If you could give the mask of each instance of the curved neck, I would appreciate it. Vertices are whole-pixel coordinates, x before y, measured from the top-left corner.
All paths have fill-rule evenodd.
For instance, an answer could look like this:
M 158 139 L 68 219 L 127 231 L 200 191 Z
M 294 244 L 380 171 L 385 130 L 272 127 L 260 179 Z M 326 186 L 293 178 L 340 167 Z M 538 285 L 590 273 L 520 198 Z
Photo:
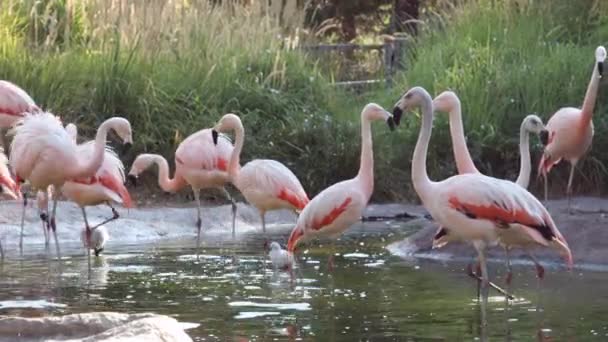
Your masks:
M 94 144 L 94 151 L 92 157 L 84 161 L 84 163 L 80 163 L 73 171 L 69 178 L 77 178 L 93 176 L 102 165 L 106 146 L 108 132 L 111 127 L 113 119 L 108 119 L 101 124 L 97 131 L 97 132 Z
M 592 119 L 594 109 L 599 86 L 600 78 L 597 63 L 595 63 L 590 82 L 589 82 L 581 110 L 582 112 L 581 128 L 584 129 L 588 126 Z
M 159 155 L 153 155 L 153 161 L 158 167 L 159 172 L 158 175 L 158 181 L 159 185 L 164 191 L 169 192 L 174 192 L 178 191 L 181 187 L 182 183 L 179 178 L 174 175 L 174 178 L 172 179 L 169 178 L 169 167 L 168 163 L 165 158 Z
M 459 102 L 457 102 L 454 107 L 449 113 L 450 132 L 453 146 L 453 152 L 459 174 L 470 173 L 479 173 L 473 162 L 469 151 L 466 144 L 461 113 L 461 106 Z
M 529 183 L 531 168 L 531 161 L 529 147 L 529 132 L 525 128 L 525 120 L 520 127 L 520 141 L 519 145 L 520 153 L 520 168 L 518 177 L 515 183 L 524 188 L 528 187 Z
M 240 166 L 240 156 L 244 143 L 244 127 L 240 121 L 234 128 L 235 140 L 234 148 L 231 156 L 229 164 L 228 169 L 229 176 L 235 186 L 238 181 L 238 174 Z
M 362 114 L 361 121 L 361 144 L 360 167 L 357 177 L 362 185 L 362 189 L 369 199 L 373 191 L 374 181 L 373 166 L 373 152 L 371 128 L 371 122 Z
M 415 189 L 422 201 L 425 202 L 425 198 L 430 194 L 432 182 L 430 180 L 427 173 L 426 163 L 428 148 L 432 130 L 433 114 L 432 103 L 430 98 L 427 94 L 421 106 L 422 114 L 423 114 L 422 123 L 418 139 L 414 151 L 412 163 L 412 181 Z

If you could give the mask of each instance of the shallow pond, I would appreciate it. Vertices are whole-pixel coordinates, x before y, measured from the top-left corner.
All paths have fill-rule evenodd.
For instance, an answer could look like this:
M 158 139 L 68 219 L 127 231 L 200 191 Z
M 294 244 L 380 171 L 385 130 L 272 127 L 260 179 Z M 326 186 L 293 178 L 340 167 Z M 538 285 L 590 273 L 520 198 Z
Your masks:
M 326 272 L 329 249 L 315 243 L 299 250 L 297 279 L 293 284 L 286 273 L 273 273 L 264 260 L 261 235 L 253 235 L 236 243 L 225 242 L 205 247 L 198 262 L 191 241 L 160 245 L 114 247 L 106 254 L 94 260 L 92 274 L 88 277 L 86 260 L 76 248 L 62 263 L 61 270 L 55 260 L 47 261 L 43 255 L 31 255 L 22 260 L 7 260 L 2 267 L 0 278 L 0 314 L 31 316 L 97 311 L 152 312 L 170 315 L 183 322 L 200 323 L 199 327 L 187 331 L 196 341 L 228 340 L 239 341 L 284 340 L 325 341 L 385 341 L 472 340 L 477 338 L 495 340 L 608 340 L 608 293 L 605 289 L 608 273 L 575 270 L 571 272 L 549 268 L 540 293 L 532 267 L 516 266 L 512 288 L 517 300 L 507 303 L 495 292 L 490 292 L 490 302 L 485 311 L 488 323 L 485 328 L 480 325 L 482 311 L 476 300 L 475 282 L 466 276 L 463 263 L 414 260 L 404 260 L 389 254 L 384 247 L 387 243 L 382 235 L 350 234 L 339 241 L 334 273 Z M 502 284 L 502 264 L 492 263 L 491 267 L 495 283 Z M 283 242 L 285 235 L 273 237 Z

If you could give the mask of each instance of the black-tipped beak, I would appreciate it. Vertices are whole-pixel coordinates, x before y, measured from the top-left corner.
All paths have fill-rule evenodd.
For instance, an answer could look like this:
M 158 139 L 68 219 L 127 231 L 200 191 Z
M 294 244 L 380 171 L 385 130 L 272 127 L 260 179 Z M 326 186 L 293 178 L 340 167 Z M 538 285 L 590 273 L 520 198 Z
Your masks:
M 401 118 L 403 114 L 403 110 L 398 106 L 395 106 L 393 110 L 393 121 L 396 126 L 398 126 L 400 123 Z
M 219 135 L 217 131 L 214 129 L 212 129 L 212 137 L 214 145 L 217 145 Z
M 549 131 L 545 129 L 544 129 L 539 133 L 539 137 L 541 142 L 545 147 L 548 144 L 549 140 Z
M 101 253 L 102 251 L 103 253 L 104 248 L 96 248 L 95 250 L 94 248 L 94 253 L 97 258 Z
M 126 153 L 131 149 L 132 145 L 132 143 L 130 142 L 125 142 L 123 145 L 122 150 L 122 154 Z
M 597 65 L 599 76 L 602 77 L 603 75 L 603 64 L 605 63 L 601 62 L 598 62 Z
M 126 185 L 133 185 L 131 186 L 136 187 L 137 185 L 137 176 L 136 176 L 132 174 L 128 174 L 126 178 Z
M 392 116 L 387 119 L 387 124 L 388 126 L 391 131 L 394 131 L 395 127 L 395 122 L 393 116 Z

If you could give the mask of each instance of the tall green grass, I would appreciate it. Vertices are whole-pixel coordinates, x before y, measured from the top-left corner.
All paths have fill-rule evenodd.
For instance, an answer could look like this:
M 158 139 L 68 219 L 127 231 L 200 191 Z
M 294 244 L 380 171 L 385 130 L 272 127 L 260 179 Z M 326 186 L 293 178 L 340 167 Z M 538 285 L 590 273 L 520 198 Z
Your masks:
M 422 34 L 410 48 L 407 72 L 403 74 L 392 97 L 411 86 L 422 85 L 434 96 L 447 89 L 455 91 L 461 99 L 468 144 L 476 163 L 484 173 L 504 178 L 515 179 L 519 168 L 518 136 L 520 122 L 527 114 L 536 113 L 546 122 L 555 111 L 562 107 L 571 106 L 580 107 L 595 63 L 595 48 L 608 43 L 608 3 L 588 0 L 578 1 L 509 1 L 469 0 L 458 6 L 440 10 L 439 14 L 427 20 Z M 579 190 L 595 191 L 606 186 L 608 158 L 608 152 L 600 146 L 607 144 L 608 122 L 608 84 L 602 82 L 594 115 L 595 135 L 592 151 L 580 167 L 576 177 Z M 452 149 L 446 125 L 447 115 L 437 119 L 431 150 L 434 177 L 443 178 L 454 173 L 453 158 L 448 155 L 448 166 L 441 163 L 446 151 Z M 563 194 L 568 168 L 560 166 L 551 177 L 552 183 L 559 187 L 559 193 Z M 542 150 L 537 142 L 533 148 L 533 162 L 537 162 Z M 532 187 L 536 190 L 539 183 L 533 183 Z
M 217 121 L 227 111 L 241 115 L 247 132 L 243 160 L 272 157 L 290 166 L 312 196 L 330 184 L 354 176 L 359 165 L 359 113 L 365 102 L 376 102 L 389 108 L 407 87 L 420 84 L 434 94 L 453 88 L 461 98 L 469 145 L 481 170 L 492 175 L 514 179 L 518 168 L 517 136 L 521 118 L 534 111 L 545 119 L 560 106 L 580 106 L 591 71 L 595 47 L 608 39 L 607 5 L 601 1 L 515 1 L 467 0 L 433 13 L 424 20 L 420 36 L 409 46 L 406 72 L 397 76 L 395 89 L 379 88 L 357 96 L 331 87 L 331 73 L 324 73 L 313 60 L 294 49 L 302 39 L 295 23 L 289 31 L 280 25 L 263 0 L 244 7 L 236 1 L 180 0 L 81 0 L 8 0 L 0 3 L 0 78 L 18 83 L 44 108 L 78 124 L 83 135 L 91 137 L 102 119 L 116 115 L 126 116 L 134 126 L 135 149 L 123 159 L 128 168 L 136 152 L 161 153 L 172 161 L 175 149 L 186 136 Z M 409 126 L 391 134 L 383 124 L 374 125 L 376 180 L 374 200 L 415 198 L 409 179 L 409 161 L 419 125 L 409 122 Z M 587 178 L 576 176 L 585 189 L 605 188 L 607 152 L 599 147 L 607 143 L 606 87 L 602 86 L 595 114 L 596 137 L 590 157 L 581 166 Z M 437 180 L 455 173 L 446 118 L 437 120 L 429 160 L 429 171 Z

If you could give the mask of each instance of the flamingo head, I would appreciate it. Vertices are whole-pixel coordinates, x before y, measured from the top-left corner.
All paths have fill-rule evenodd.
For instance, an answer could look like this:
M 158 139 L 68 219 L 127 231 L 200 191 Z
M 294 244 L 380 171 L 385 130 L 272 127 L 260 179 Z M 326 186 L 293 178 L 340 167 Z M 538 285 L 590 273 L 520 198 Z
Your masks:
M 432 247 L 432 249 L 437 249 L 442 247 L 448 243 L 450 239 L 450 234 L 449 236 L 448 230 L 443 227 L 439 227 L 436 233 L 433 238 Z
M 428 105 L 430 101 L 432 107 L 432 101 L 430 96 L 424 88 L 418 86 L 410 89 L 395 103 L 393 111 L 394 120 L 397 125 L 399 125 L 403 113 L 408 111 L 418 106 Z
M 526 116 L 522 122 L 522 128 L 526 131 L 530 133 L 534 133 L 539 135 L 544 146 L 545 144 L 542 139 L 546 139 L 548 142 L 548 131 L 546 130 L 541 118 L 533 114 L 529 114 L 531 115 Z
M 228 113 L 223 116 L 213 128 L 211 134 L 212 132 L 212 138 L 215 145 L 217 145 L 218 140 L 220 133 L 226 133 L 230 131 L 234 131 L 238 129 L 243 130 L 242 123 L 238 115 L 232 113 Z
M 596 57 L 597 67 L 599 75 L 601 78 L 603 75 L 603 64 L 606 58 L 607 54 L 606 49 L 602 46 L 598 46 L 595 53 Z
M 136 187 L 137 181 L 139 175 L 153 164 L 155 160 L 156 156 L 151 154 L 139 154 L 132 164 L 131 168 L 126 178 L 126 185 L 130 184 Z
M 460 101 L 457 95 L 452 91 L 444 91 L 433 99 L 433 107 L 435 111 L 448 113 L 452 112 L 455 108 L 460 108 Z
M 3 195 L 8 197 L 11 199 L 16 200 L 21 199 L 21 192 L 17 183 L 9 176 L 4 175 L 0 175 L 0 191 Z
M 386 122 L 390 130 L 394 130 L 395 126 L 395 122 L 392 114 L 387 111 L 379 105 L 374 103 L 369 103 L 362 109 L 362 118 L 367 119 L 365 120 L 371 121 L 382 120 Z
M 127 150 L 132 146 L 133 142 L 132 134 L 132 130 L 130 122 L 126 119 L 121 117 L 115 117 L 106 121 L 109 123 L 111 129 L 113 129 L 122 141 L 124 146 L 123 153 Z

